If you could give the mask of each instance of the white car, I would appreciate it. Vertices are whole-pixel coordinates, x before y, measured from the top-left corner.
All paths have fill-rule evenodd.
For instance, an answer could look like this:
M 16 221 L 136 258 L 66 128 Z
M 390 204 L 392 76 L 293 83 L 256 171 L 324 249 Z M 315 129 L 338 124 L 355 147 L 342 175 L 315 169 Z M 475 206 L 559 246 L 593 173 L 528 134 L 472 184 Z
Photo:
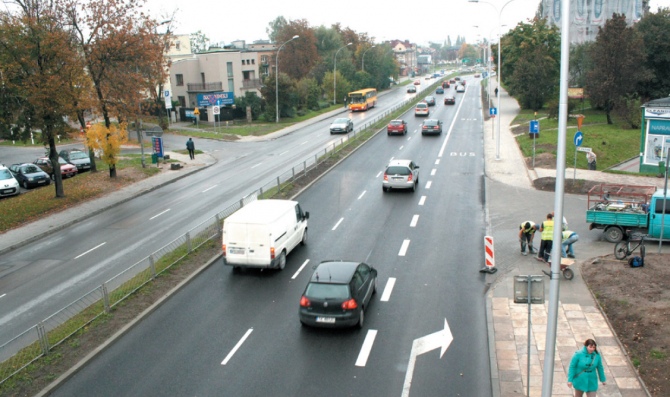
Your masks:
M 410 160 L 402 160 L 398 159 L 390 162 L 385 170 L 383 177 L 383 192 L 387 192 L 391 189 L 411 189 L 413 193 L 416 189 L 419 181 L 419 166 Z
M 0 165 L 0 197 L 5 196 L 18 195 L 20 192 L 19 183 L 7 167 Z
M 429 109 L 428 104 L 425 102 L 420 102 L 416 104 L 415 111 L 415 116 L 428 116 L 430 112 Z
M 465 92 L 465 86 L 462 85 L 458 85 L 456 88 L 456 92 L 458 93 L 462 93 Z

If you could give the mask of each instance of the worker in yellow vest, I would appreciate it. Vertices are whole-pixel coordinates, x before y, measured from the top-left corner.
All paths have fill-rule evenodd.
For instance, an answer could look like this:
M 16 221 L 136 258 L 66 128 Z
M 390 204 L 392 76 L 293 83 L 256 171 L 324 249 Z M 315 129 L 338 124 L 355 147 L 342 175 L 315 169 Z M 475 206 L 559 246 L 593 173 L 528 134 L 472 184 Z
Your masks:
M 528 251 L 532 254 L 536 253 L 533 246 L 533 240 L 535 233 L 538 228 L 534 222 L 530 221 L 520 223 L 522 224 L 519 227 L 519 231 L 518 235 L 521 246 L 521 251 L 522 255 L 526 256 L 526 246 L 528 246 Z
M 538 251 L 538 256 L 535 258 L 540 261 L 546 262 L 546 256 L 550 255 L 552 249 L 553 241 L 553 232 L 554 226 L 553 213 L 548 213 L 546 219 L 540 226 L 541 238 L 540 247 Z

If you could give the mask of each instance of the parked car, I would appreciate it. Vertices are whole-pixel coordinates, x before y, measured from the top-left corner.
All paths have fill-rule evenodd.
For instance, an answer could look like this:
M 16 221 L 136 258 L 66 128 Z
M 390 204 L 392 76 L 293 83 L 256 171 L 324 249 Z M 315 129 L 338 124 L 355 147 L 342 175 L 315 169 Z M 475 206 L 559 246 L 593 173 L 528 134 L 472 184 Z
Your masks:
M 407 122 L 401 119 L 397 119 L 395 120 L 391 120 L 387 126 L 387 135 L 395 134 L 399 134 L 403 135 L 407 133 Z
M 436 102 L 436 100 L 434 96 L 426 96 L 424 100 L 427 104 L 429 106 L 435 106 Z
M 439 134 L 438 135 L 442 133 L 442 122 L 436 119 L 428 119 L 423 122 L 421 130 L 422 135 L 437 134 Z
M 455 97 L 453 96 L 446 96 L 444 99 L 444 104 L 447 105 L 455 105 Z
M 459 93 L 465 92 L 465 86 L 463 85 L 458 85 L 456 88 L 456 92 Z
M 27 163 L 22 164 L 14 164 L 9 167 L 9 169 L 20 185 L 26 189 L 38 186 L 45 186 L 50 184 L 51 180 L 50 176 L 35 164 Z
M 3 165 L 0 165 L 0 197 L 16 195 L 20 194 L 19 183 L 13 175 L 8 168 Z
M 347 133 L 352 132 L 354 128 L 353 121 L 348 118 L 337 118 L 331 123 L 330 128 L 330 134 L 341 133 Z
M 408 85 L 407 92 L 408 93 L 416 93 L 417 91 L 415 86 L 413 85 L 409 86 Z
M 68 163 L 63 159 L 59 156 L 59 161 L 61 173 L 62 176 L 72 177 L 77 174 L 77 170 L 76 166 Z M 37 158 L 33 163 L 43 170 L 53 178 L 54 177 L 54 173 L 52 165 L 50 159 L 46 157 Z
M 392 189 L 410 189 L 414 192 L 418 186 L 419 178 L 419 166 L 410 160 L 399 159 L 397 160 L 392 160 L 385 169 L 383 177 L 383 191 L 386 192 Z
M 88 153 L 78 149 L 65 149 L 60 152 L 59 156 L 69 163 L 76 166 L 79 173 L 80 172 L 89 171 L 91 168 L 91 161 Z
M 429 108 L 427 103 L 425 102 L 420 102 L 416 104 L 415 109 L 415 116 L 428 116 L 430 112 L 429 113 Z
M 437 87 L 436 90 L 436 92 L 434 93 L 439 94 L 444 94 L 444 89 L 441 87 Z
M 368 264 L 359 262 L 330 260 L 322 262 L 316 267 L 300 299 L 299 310 L 299 317 L 301 324 L 310 326 L 329 327 L 347 327 L 356 326 L 362 329 L 365 319 L 365 311 L 370 303 L 377 289 L 377 270 Z

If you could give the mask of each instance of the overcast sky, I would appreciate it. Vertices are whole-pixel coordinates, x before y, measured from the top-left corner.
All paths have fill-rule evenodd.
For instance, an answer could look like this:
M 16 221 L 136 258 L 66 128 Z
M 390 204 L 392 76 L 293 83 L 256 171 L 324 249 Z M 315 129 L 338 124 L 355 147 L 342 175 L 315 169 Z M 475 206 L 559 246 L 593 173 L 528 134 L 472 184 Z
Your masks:
M 497 37 L 498 13 L 492 5 L 471 3 L 466 0 L 410 1 L 368 0 L 359 1 L 287 0 L 237 1 L 191 0 L 148 0 L 146 7 L 154 17 L 160 20 L 176 11 L 176 33 L 183 34 L 193 33 L 200 30 L 213 42 L 229 43 L 236 40 L 244 40 L 248 43 L 268 38 L 266 31 L 269 23 L 279 16 L 292 20 L 305 19 L 313 27 L 322 25 L 328 27 L 335 23 L 348 27 L 358 33 L 366 33 L 377 42 L 394 39 L 405 40 L 426 46 L 429 42 L 444 42 L 449 36 L 454 42 L 458 35 L 465 36 L 469 43 L 474 43 L 484 37 Z M 521 22 L 533 17 L 539 5 L 540 0 L 513 0 L 503 10 L 502 17 L 503 33 Z M 670 0 L 651 0 L 651 10 L 655 11 L 659 6 L 670 7 Z M 487 0 L 499 9 L 507 0 Z

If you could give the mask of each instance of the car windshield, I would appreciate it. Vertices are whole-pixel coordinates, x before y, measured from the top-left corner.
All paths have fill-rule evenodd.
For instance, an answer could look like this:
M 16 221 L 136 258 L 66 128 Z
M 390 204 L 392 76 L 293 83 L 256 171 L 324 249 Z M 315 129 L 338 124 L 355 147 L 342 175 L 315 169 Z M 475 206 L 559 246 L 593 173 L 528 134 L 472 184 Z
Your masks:
M 420 103 L 415 106 L 418 108 L 426 108 L 427 106 L 428 105 L 424 103 Z
M 62 157 L 59 157 L 59 164 L 63 165 L 68 164 Z
M 388 175 L 409 175 L 410 171 L 408 167 L 402 166 L 391 166 L 387 168 L 386 173 Z
M 70 158 L 74 160 L 75 159 L 84 159 L 88 158 L 87 154 L 86 154 L 83 152 L 79 151 L 75 152 L 74 151 L 70 153 Z
M 429 96 L 425 98 L 426 100 L 427 101 L 431 101 L 435 99 L 431 96 Z
M 10 173 L 8 169 L 4 169 L 0 170 L 0 180 L 7 180 L 13 178 L 12 174 Z
M 392 120 L 390 123 L 390 125 L 399 126 L 397 125 L 402 125 L 402 121 L 400 120 Z
M 426 120 L 424 123 L 424 125 L 429 126 L 436 126 L 438 125 L 438 121 L 436 120 Z
M 23 173 L 28 174 L 41 172 L 41 169 L 34 165 L 27 165 L 22 168 L 23 172 Z
M 306 296 L 313 299 L 341 299 L 341 300 L 349 298 L 349 293 L 348 286 L 344 284 L 311 283 L 309 283 L 306 290 L 305 295 Z
M 339 119 L 335 119 L 333 123 L 336 124 L 345 124 L 350 120 L 346 118 L 337 118 Z

